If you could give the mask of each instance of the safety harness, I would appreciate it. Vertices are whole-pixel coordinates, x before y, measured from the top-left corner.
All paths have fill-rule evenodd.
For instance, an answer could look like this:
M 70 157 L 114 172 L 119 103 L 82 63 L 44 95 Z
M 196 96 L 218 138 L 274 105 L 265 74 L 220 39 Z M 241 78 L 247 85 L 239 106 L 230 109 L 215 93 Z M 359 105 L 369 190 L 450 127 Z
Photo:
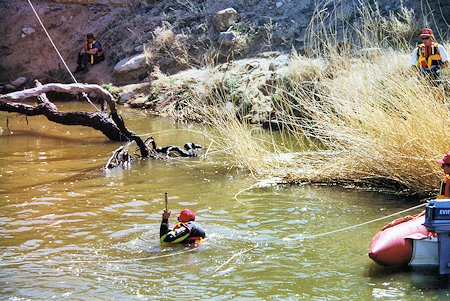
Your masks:
M 87 50 L 88 51 L 94 48 L 95 47 L 93 47 L 96 42 L 95 38 L 90 44 L 89 41 L 86 40 L 85 44 L 87 45 L 85 46 Z M 98 44 L 100 47 L 96 53 L 95 56 L 100 57 L 104 56 L 103 55 L 102 47 L 101 46 L 99 42 Z M 94 64 L 94 55 L 91 55 L 90 58 L 90 63 L 91 65 Z

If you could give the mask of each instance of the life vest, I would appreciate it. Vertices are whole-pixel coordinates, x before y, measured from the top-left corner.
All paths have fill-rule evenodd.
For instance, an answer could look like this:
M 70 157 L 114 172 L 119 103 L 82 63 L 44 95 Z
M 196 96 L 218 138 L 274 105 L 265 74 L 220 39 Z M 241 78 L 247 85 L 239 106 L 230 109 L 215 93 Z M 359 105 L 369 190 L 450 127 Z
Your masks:
M 450 177 L 449 175 L 445 175 L 442 179 L 440 185 L 440 189 L 438 199 L 446 198 L 450 198 Z
M 190 232 L 191 231 L 190 226 L 189 228 L 188 222 L 178 222 L 173 228 L 172 230 L 175 231 L 175 230 L 180 228 L 183 227 L 187 228 Z
M 94 64 L 94 56 L 101 57 L 103 57 L 103 53 L 102 49 L 101 44 L 94 39 L 90 44 L 89 41 L 86 40 L 85 45 L 86 50 L 88 51 L 94 48 L 95 43 L 98 43 L 99 47 L 98 50 L 95 55 L 91 55 L 90 58 L 90 64 Z
M 441 65 L 442 61 L 441 54 L 440 56 L 439 49 L 439 45 L 437 42 L 433 42 L 431 46 L 429 47 L 425 46 L 423 43 L 419 45 L 418 46 L 418 54 L 417 67 L 421 69 L 426 69 L 430 70 L 433 67 Z
M 175 230 L 183 227 L 189 230 L 189 236 L 186 238 L 184 238 L 185 236 L 181 239 L 176 240 L 172 243 L 185 242 L 194 242 L 203 240 L 203 237 L 199 235 L 201 235 L 201 233 L 197 233 L 199 231 L 195 231 L 196 233 L 193 233 L 193 230 L 196 230 L 194 225 L 194 227 L 188 222 L 178 222 L 174 227 L 172 231 L 177 231 Z M 199 236 L 190 236 L 193 234 L 197 234 Z

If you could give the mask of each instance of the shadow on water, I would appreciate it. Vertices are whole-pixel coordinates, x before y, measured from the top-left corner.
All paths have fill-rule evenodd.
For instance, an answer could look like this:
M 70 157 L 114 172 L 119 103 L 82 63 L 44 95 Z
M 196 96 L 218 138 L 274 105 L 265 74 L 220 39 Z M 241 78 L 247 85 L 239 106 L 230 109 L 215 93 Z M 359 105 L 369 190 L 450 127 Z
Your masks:
M 42 139 L 54 140 L 56 142 L 67 142 L 76 143 L 77 145 L 90 144 L 88 145 L 103 144 L 118 144 L 118 142 L 112 141 L 105 137 L 104 139 L 98 139 L 98 137 L 88 137 L 88 138 L 66 135 L 62 136 L 57 134 L 58 133 L 53 134 L 40 131 L 30 130 L 25 130 L 21 129 L 19 130 L 15 130 L 9 131 L 8 135 L 0 135 L 0 139 L 16 138 L 25 139 L 29 138 L 30 139 Z
M 57 185 L 68 182 L 73 182 L 81 180 L 87 180 L 97 178 L 102 171 L 103 164 L 97 166 L 91 167 L 84 169 L 79 173 L 58 179 L 50 182 L 46 180 L 29 184 L 30 183 L 22 183 L 26 185 L 13 187 L 8 189 L 8 192 L 12 193 L 13 192 L 25 190 L 33 188 L 33 189 L 45 186 Z
M 397 266 L 387 267 L 381 266 L 373 262 L 371 262 L 371 263 L 368 267 L 367 275 L 372 278 L 377 279 L 381 279 L 392 276 L 393 275 L 403 273 L 410 273 L 413 269 L 409 266 Z
M 438 267 L 429 266 L 425 267 L 398 266 L 390 267 L 381 266 L 371 261 L 367 268 L 367 276 L 377 282 L 390 281 L 391 279 L 400 278 L 410 279 L 412 287 L 422 291 L 438 291 L 443 290 L 447 297 L 448 290 L 450 287 L 450 275 L 439 275 L 439 271 Z
M 429 267 L 431 268 L 412 269 L 411 274 L 411 281 L 415 288 L 423 290 L 446 290 L 447 293 L 450 286 L 450 275 L 439 275 L 438 268 L 433 268 Z

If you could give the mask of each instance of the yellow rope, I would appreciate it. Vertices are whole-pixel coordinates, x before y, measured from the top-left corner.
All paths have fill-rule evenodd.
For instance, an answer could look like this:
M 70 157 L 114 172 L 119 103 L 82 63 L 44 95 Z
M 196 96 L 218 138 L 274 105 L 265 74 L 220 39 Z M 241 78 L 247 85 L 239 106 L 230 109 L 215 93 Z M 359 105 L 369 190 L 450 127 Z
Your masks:
M 250 248 L 243 250 L 242 250 L 239 252 L 230 257 L 230 258 L 215 269 L 214 272 L 216 272 L 221 269 L 221 268 L 227 264 L 236 257 L 254 249 L 257 247 L 258 247 L 259 244 L 256 244 L 256 245 Z
M 292 239 L 285 237 L 284 240 L 298 240 L 309 239 L 327 235 L 336 233 L 355 228 L 372 223 L 386 219 L 409 211 L 414 210 L 427 205 L 427 203 L 423 203 L 401 211 L 385 216 L 378 218 L 365 222 L 355 225 L 335 230 L 318 234 L 314 235 L 306 236 L 305 237 Z M 242 190 L 235 194 L 234 198 L 240 203 L 242 203 L 242 202 L 238 200 L 237 196 L 242 193 L 246 191 L 251 190 L 256 187 L 258 187 L 257 183 L 254 184 Z
M 310 239 L 328 235 L 352 229 L 365 225 L 379 221 L 404 213 L 409 211 L 414 210 L 427 205 L 427 203 L 423 203 L 423 204 L 418 205 L 398 212 L 382 217 L 365 222 L 355 225 L 335 230 L 318 234 L 314 235 L 306 236 L 301 238 L 297 238 L 291 240 L 293 240 L 297 240 Z M 292 239 L 283 238 L 286 240 L 290 240 Z

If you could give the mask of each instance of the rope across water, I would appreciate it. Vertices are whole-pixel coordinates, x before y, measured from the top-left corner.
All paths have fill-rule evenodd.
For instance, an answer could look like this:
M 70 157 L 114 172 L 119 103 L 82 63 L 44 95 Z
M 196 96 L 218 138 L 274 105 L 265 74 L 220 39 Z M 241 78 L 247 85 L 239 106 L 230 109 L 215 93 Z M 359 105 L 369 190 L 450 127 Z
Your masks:
M 423 203 L 397 212 L 392 214 L 387 215 L 382 217 L 358 224 L 351 226 L 335 230 L 317 234 L 294 239 L 284 238 L 284 240 L 296 240 L 311 239 L 353 229 L 372 223 L 386 219 L 400 214 L 420 208 L 427 205 L 427 203 Z M 184 250 L 180 252 L 155 256 L 139 258 L 135 258 L 112 260 L 74 260 L 64 261 L 65 263 L 69 263 L 73 264 L 78 263 L 87 263 L 91 262 L 106 263 L 114 263 L 133 262 L 149 260 L 158 259 L 158 258 L 174 256 L 184 253 L 193 251 L 195 248 L 192 249 Z M 56 263 L 56 261 L 49 260 L 45 261 L 30 261 L 22 262 L 6 263 L 4 262 L 0 263 L 0 266 L 10 266 L 26 264 L 37 264 Z M 257 247 L 258 245 L 257 243 L 256 245 L 243 251 L 239 252 L 226 261 L 215 269 L 215 272 L 219 270 L 224 266 L 229 263 L 232 259 L 239 255 L 247 252 Z
M 331 231 L 313 235 L 307 236 L 300 238 L 295 239 L 295 240 L 302 239 L 309 239 L 328 235 L 349 230 L 360 227 L 361 226 L 369 224 L 389 218 L 406 212 L 414 210 L 427 205 L 427 203 L 423 203 L 395 213 L 391 214 L 378 218 L 365 222 L 351 226 L 346 227 L 339 229 Z

